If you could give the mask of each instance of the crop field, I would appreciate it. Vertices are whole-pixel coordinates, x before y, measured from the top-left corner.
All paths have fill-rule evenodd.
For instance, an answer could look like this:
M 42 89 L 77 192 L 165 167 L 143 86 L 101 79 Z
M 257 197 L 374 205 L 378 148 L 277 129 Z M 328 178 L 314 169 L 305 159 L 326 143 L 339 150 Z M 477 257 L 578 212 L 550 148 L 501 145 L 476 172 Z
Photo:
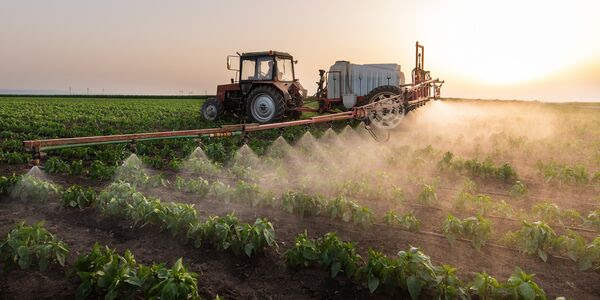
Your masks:
M 37 168 L 30 164 L 33 155 L 22 150 L 22 140 L 205 128 L 238 122 L 232 119 L 210 124 L 200 118 L 201 99 L 0 97 L 0 298 L 13 299 L 45 298 L 166 299 L 493 299 L 600 299 L 600 104 L 469 100 L 450 99 L 432 102 L 408 114 L 386 143 L 374 141 L 361 122 L 348 122 L 270 130 L 242 137 L 162 140 L 138 143 L 134 152 L 128 143 L 50 150 Z

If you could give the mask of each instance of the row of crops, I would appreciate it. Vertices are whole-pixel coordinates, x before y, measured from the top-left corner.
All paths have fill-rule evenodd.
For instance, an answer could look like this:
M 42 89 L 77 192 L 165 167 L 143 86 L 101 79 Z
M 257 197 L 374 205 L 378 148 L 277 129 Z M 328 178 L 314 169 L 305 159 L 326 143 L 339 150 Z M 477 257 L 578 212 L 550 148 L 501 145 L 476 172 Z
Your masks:
M 219 180 L 193 179 L 176 178 L 173 184 L 160 175 L 148 176 L 141 167 L 141 162 L 133 159 L 119 169 L 117 179 L 131 182 L 134 186 L 145 187 L 167 187 L 199 196 L 219 200 L 225 203 L 236 201 L 251 203 L 252 206 L 263 206 L 278 207 L 290 213 L 296 213 L 302 216 L 319 215 L 328 215 L 332 218 L 367 226 L 375 223 L 374 213 L 370 208 L 341 196 L 332 198 L 290 191 L 277 195 L 271 191 L 263 190 L 255 183 L 238 180 L 233 187 Z M 562 210 L 554 204 L 545 202 L 533 206 L 530 212 L 512 220 L 517 221 L 532 217 L 546 221 L 532 223 L 539 227 L 533 233 L 543 232 L 551 238 L 535 235 L 520 240 L 541 240 L 535 243 L 520 242 L 508 235 L 502 241 L 510 245 L 522 245 L 521 250 L 527 253 L 538 254 L 545 261 L 549 249 L 561 249 L 557 252 L 567 253 L 570 258 L 581 263 L 583 269 L 588 269 L 597 258 L 596 242 L 586 243 L 584 238 L 573 232 L 568 232 L 569 239 L 565 236 L 557 237 L 553 230 L 545 230 L 546 222 L 559 225 L 581 220 L 583 225 L 594 228 L 598 226 L 598 211 L 593 211 L 583 218 L 575 210 Z M 488 240 L 491 232 L 490 222 L 486 217 L 502 215 L 506 217 L 518 215 L 505 201 L 495 201 L 483 194 L 471 194 L 476 190 L 474 182 L 467 180 L 463 189 L 458 193 L 454 206 L 457 211 L 470 211 L 476 213 L 476 217 L 470 217 L 462 221 L 451 215 L 443 222 L 442 231 L 450 241 L 455 240 L 455 236 L 463 237 L 473 242 L 477 249 Z M 56 188 L 44 181 L 38 182 L 31 176 L 26 176 L 17 188 L 19 194 L 24 199 L 39 198 L 57 192 Z M 63 202 L 65 206 L 82 207 L 92 204 L 93 190 L 71 189 L 64 193 Z M 399 217 L 393 209 L 387 212 L 383 219 L 388 224 L 396 224 L 405 229 L 414 231 L 419 228 L 420 221 L 409 212 Z M 417 203 L 431 207 L 440 205 L 434 186 L 425 184 L 417 198 Z M 192 172 L 209 173 L 213 175 L 217 167 L 202 159 L 190 159 Z M 17 181 L 15 176 L 0 178 L 0 186 L 6 186 Z M 403 197 L 401 192 L 396 191 L 396 198 Z M 523 228 L 531 227 L 530 223 L 524 222 Z M 117 208 L 116 213 L 125 211 Z M 349 196 L 362 196 L 354 194 L 349 193 Z M 527 232 L 526 228 L 517 232 Z M 252 172 L 250 167 L 244 171 Z M 187 219 L 182 215 L 183 223 Z M 575 239 L 577 242 L 567 242 Z
M 334 219 L 338 219 L 365 227 L 377 224 L 376 218 L 372 210 L 368 207 L 342 197 L 331 198 L 295 192 L 286 192 L 279 196 L 270 191 L 261 190 L 257 185 L 240 181 L 233 187 L 218 180 L 211 183 L 204 179 L 185 179 L 178 176 L 173 184 L 158 175 L 149 177 L 140 167 L 139 163 L 129 163 L 120 169 L 120 180 L 130 181 L 113 183 L 97 197 L 94 190 L 73 186 L 62 192 L 62 206 L 83 208 L 93 205 L 110 215 L 120 215 L 129 219 L 135 224 L 152 224 L 162 229 L 171 231 L 174 235 L 181 234 L 192 221 L 197 219 L 193 206 L 181 204 L 175 205 L 170 203 L 164 204 L 155 199 L 148 199 L 135 190 L 135 186 L 142 187 L 157 186 L 166 187 L 225 203 L 236 202 L 247 203 L 253 206 L 270 206 L 303 216 L 327 215 Z M 588 243 L 584 237 L 571 230 L 564 235 L 558 235 L 545 221 L 531 222 L 523 221 L 522 226 L 519 230 L 507 233 L 502 240 L 504 244 L 515 247 L 525 253 L 538 256 L 545 262 L 549 253 L 565 255 L 577 263 L 582 270 L 598 267 L 600 260 L 600 239 L 595 239 Z M 492 230 L 491 222 L 481 213 L 475 216 L 462 219 L 450 215 L 442 222 L 441 231 L 451 243 L 460 238 L 471 242 L 477 250 L 486 244 L 490 238 Z M 50 197 L 61 193 L 59 188 L 46 181 L 30 176 L 25 176 L 14 188 L 13 193 L 20 195 L 23 200 L 39 199 L 45 201 Z M 421 221 L 410 212 L 399 216 L 395 210 L 390 210 L 381 218 L 384 224 L 411 231 L 419 231 Z M 547 218 L 553 215 L 560 219 L 563 214 L 556 205 L 545 203 L 534 207 L 532 211 Z M 493 201 L 485 202 L 473 198 L 472 204 L 464 200 L 466 191 L 461 191 L 461 211 L 466 204 L 479 205 L 480 212 L 486 212 L 485 205 L 498 205 Z M 242 243 L 232 249 L 239 252 L 243 249 L 250 256 L 261 247 L 253 246 L 246 246 Z M 17 177 L 3 177 L 0 181 L 4 183 L 5 190 L 18 181 Z M 425 186 L 418 199 L 437 196 L 422 196 L 432 194 L 431 186 Z M 269 223 L 258 219 L 255 224 L 263 231 L 269 229 Z M 587 222 L 595 224 L 598 211 L 589 214 Z M 199 237 L 195 243 L 200 245 L 205 238 Z M 150 212 L 161 212 L 153 214 L 155 218 L 147 219 Z M 257 245 L 270 243 L 270 241 L 259 241 Z M 436 205 L 434 203 L 420 201 L 424 204 Z M 207 229 L 198 230 L 206 235 Z M 205 228 L 209 228 L 214 225 L 204 224 Z M 213 242 L 217 246 L 223 242 Z
M 528 299 L 545 298 L 545 294 L 533 280 L 533 276 L 518 269 L 506 282 L 502 283 L 485 273 L 477 273 L 473 282 L 465 283 L 458 279 L 454 268 L 446 265 L 434 266 L 427 255 L 415 248 L 399 252 L 397 257 L 388 257 L 372 249 L 365 260 L 358 254 L 353 243 L 342 241 L 332 232 L 318 239 L 311 239 L 304 233 L 297 237 L 293 247 L 282 253 L 290 269 L 320 267 L 328 270 L 332 279 L 340 276 L 359 285 L 366 285 L 371 292 L 379 291 L 391 293 L 404 292 L 416 300 L 422 294 L 448 298 L 466 298 L 474 294 L 482 298 L 510 297 Z M 169 232 L 174 236 L 183 235 L 194 248 L 208 243 L 217 249 L 249 257 L 263 253 L 266 248 L 277 248 L 273 225 L 265 219 L 258 219 L 253 225 L 239 222 L 235 216 L 211 217 L 204 222 L 199 222 L 193 206 L 171 202 L 163 203 L 158 199 L 149 199 L 137 191 L 129 183 L 119 182 L 111 185 L 96 198 L 87 190 L 75 187 L 68 188 L 62 197 L 72 199 L 77 194 L 98 200 L 92 201 L 101 213 L 122 217 L 137 226 L 151 226 Z M 169 268 L 164 264 L 143 265 L 136 262 L 132 253 L 127 251 L 121 255 L 112 249 L 96 245 L 86 254 L 80 256 L 69 268 L 69 276 L 77 276 L 81 283 L 76 293 L 78 298 L 85 298 L 92 294 L 103 295 L 108 299 L 160 297 L 164 299 L 198 298 L 197 275 L 187 270 L 180 259 Z M 65 258 L 68 254 L 68 246 L 43 227 L 41 223 L 28 226 L 21 223 L 6 236 L 0 247 L 0 255 L 7 266 L 25 269 L 37 266 L 44 271 L 51 264 L 66 266 Z M 47 191 L 52 194 L 61 189 L 53 188 Z M 52 184 L 39 183 L 47 187 Z

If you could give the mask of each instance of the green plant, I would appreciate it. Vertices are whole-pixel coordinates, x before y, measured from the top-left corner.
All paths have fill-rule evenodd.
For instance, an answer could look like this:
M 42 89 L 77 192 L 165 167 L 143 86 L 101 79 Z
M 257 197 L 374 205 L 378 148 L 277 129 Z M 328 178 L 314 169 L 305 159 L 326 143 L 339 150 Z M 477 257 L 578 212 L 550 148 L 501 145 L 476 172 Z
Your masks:
M 361 257 L 356 252 L 354 244 L 349 242 L 344 242 L 338 238 L 335 233 L 326 233 L 323 237 L 318 239 L 316 243 L 319 254 L 319 263 L 322 267 L 330 269 L 331 278 L 335 278 L 339 272 L 343 272 L 348 278 L 358 278 L 359 274 L 359 264 L 361 261 Z
M 96 243 L 89 254 L 83 255 L 78 257 L 71 272 L 77 275 L 81 281 L 81 283 L 76 292 L 76 299 L 87 299 L 94 291 L 105 295 L 104 299 L 130 298 L 134 295 L 137 289 L 137 284 L 129 284 L 130 280 L 139 284 L 140 280 L 135 280 L 135 273 L 136 263 L 132 253 L 128 249 L 122 257 L 113 249 L 106 247 L 102 248 Z
M 481 216 L 471 217 L 462 220 L 463 234 L 465 238 L 471 240 L 473 246 L 478 250 L 486 244 L 491 234 L 491 225 L 490 221 L 485 218 Z
M 228 185 L 222 182 L 218 181 L 214 181 L 210 186 L 209 195 L 215 198 L 223 201 L 227 204 L 233 200 L 234 200 L 235 194 L 235 190 Z
M 204 150 L 204 151 L 209 159 L 219 162 L 224 162 L 229 158 L 230 154 L 228 155 L 223 144 L 214 142 L 207 145 L 206 146 Z
M 295 239 L 293 247 L 285 251 L 284 254 L 285 259 L 288 266 L 294 268 L 303 267 L 307 267 L 318 260 L 320 256 L 320 252 L 316 244 L 315 240 L 309 239 L 306 231 L 298 235 Z
M 28 163 L 32 158 L 31 154 L 27 153 L 19 152 L 8 152 L 3 154 L 3 159 L 7 164 L 11 165 L 24 164 Z
M 593 241 L 586 245 L 585 250 L 585 255 L 578 261 L 580 270 L 585 270 L 593 268 L 596 269 L 600 268 L 600 237 L 596 237 Z
M 442 231 L 448 240 L 451 245 L 454 245 L 454 242 L 463 235 L 463 226 L 461 220 L 451 214 L 449 214 L 444 221 L 442 225 Z
M 423 289 L 435 289 L 439 286 L 440 282 L 439 274 L 437 272 L 437 268 L 433 266 L 429 257 L 415 247 L 411 247 L 408 251 L 398 251 L 398 263 L 400 267 L 400 284 L 407 289 L 410 295 L 413 300 L 419 299 L 419 298 Z
M 479 188 L 476 182 L 475 182 L 468 177 L 464 179 L 462 187 L 462 191 L 473 194 L 478 192 L 479 190 Z
M 202 178 L 195 179 L 191 179 L 187 180 L 181 177 L 177 176 L 174 185 L 177 190 L 182 191 L 188 193 L 193 193 L 201 197 L 206 196 L 210 191 L 211 186 L 207 180 Z
M 571 209 L 569 210 L 564 210 L 560 209 L 557 205 L 548 201 L 544 201 L 533 206 L 531 210 L 533 215 L 540 220 L 553 224 L 563 224 L 567 222 L 573 222 L 581 219 L 581 217 L 577 211 Z
M 96 200 L 97 196 L 95 191 L 91 188 L 83 188 L 77 185 L 73 185 L 66 190 L 62 195 L 61 202 L 61 206 L 66 207 L 77 208 L 82 209 L 90 206 L 94 204 Z
M 12 187 L 11 196 L 16 199 L 18 199 L 25 202 L 34 201 L 44 202 L 52 198 L 56 197 L 60 195 L 60 188 L 57 186 L 49 182 L 31 175 L 23 175 L 17 184 Z
M 90 169 L 90 173 L 91 178 L 96 180 L 103 181 L 109 180 L 113 177 L 115 173 L 116 167 L 112 166 L 108 166 L 101 161 L 96 160 L 91 164 Z
M 564 164 L 560 164 L 552 161 L 546 163 L 539 161 L 535 164 L 538 171 L 545 179 L 547 183 L 553 182 L 557 182 L 560 184 L 587 184 L 589 181 L 589 175 L 587 171 L 584 167 L 579 165 L 573 166 L 569 166 Z
M 232 175 L 237 179 L 240 180 L 251 181 L 255 181 L 257 177 L 257 176 L 253 170 L 250 166 L 245 166 L 241 164 L 236 163 L 229 167 L 228 172 Z
M 189 299 L 199 299 L 197 283 L 197 274 L 189 271 L 184 266 L 181 257 L 173 265 L 171 268 L 167 268 L 162 265 L 154 265 L 150 268 L 150 272 L 154 275 L 153 278 L 156 283 L 150 288 L 145 291 L 145 296 L 150 299 L 162 299 L 166 300 Z
M 7 235 L 0 243 L 0 258 L 4 265 L 17 265 L 22 269 L 27 269 L 32 266 L 37 265 L 41 271 L 46 270 L 50 264 L 57 263 L 64 267 L 65 259 L 69 251 L 66 245 L 55 236 L 43 227 L 43 222 L 39 222 L 31 226 L 26 226 L 23 222 L 19 222 Z
M 13 174 L 10 176 L 0 176 L 0 195 L 8 195 L 10 194 L 13 187 L 20 181 L 21 177 L 22 176 L 18 175 Z
M 599 230 L 600 230 L 600 209 L 599 209 L 591 211 L 587 216 L 586 216 L 584 221 L 586 225 L 591 226 Z
M 511 187 L 509 190 L 509 195 L 514 198 L 521 197 L 527 194 L 528 191 L 525 185 L 521 181 L 517 180 Z
M 463 286 L 463 284 L 458 278 L 456 274 L 457 269 L 449 265 L 444 264 L 440 267 L 437 267 L 436 270 L 437 276 L 436 281 L 435 294 L 438 299 L 470 299 L 469 295 L 467 291 Z
M 71 165 L 69 167 L 69 174 L 75 176 L 83 174 L 83 161 L 81 160 L 74 160 L 76 161 L 72 161 Z
M 446 152 L 443 157 L 438 163 L 438 169 L 445 171 L 453 171 L 459 173 L 465 173 L 472 177 L 489 178 L 495 178 L 507 182 L 514 182 L 518 180 L 518 176 L 515 170 L 510 164 L 506 163 L 500 166 L 496 166 L 490 158 L 480 161 L 477 159 L 465 160 L 456 157 L 450 152 Z
M 421 221 L 411 212 L 406 213 L 402 216 L 398 216 L 393 210 L 389 210 L 384 216 L 384 223 L 394 226 L 400 226 L 402 229 L 414 232 L 418 231 L 420 229 Z
M 51 174 L 58 173 L 67 174 L 65 173 L 70 173 L 70 165 L 67 163 L 55 157 L 51 157 L 45 162 L 44 166 L 44 170 L 49 173 Z
M 340 196 L 328 201 L 324 201 L 319 197 L 315 198 L 319 201 L 325 202 L 322 205 L 332 219 L 339 218 L 346 222 L 352 221 L 354 223 L 365 227 L 370 226 L 373 222 L 373 214 L 370 208 L 358 204 L 354 201 L 350 201 L 346 199 L 342 196 Z
M 150 206 L 152 207 L 154 203 L 157 203 L 156 208 L 153 210 L 157 217 L 157 224 L 163 229 L 169 230 L 173 236 L 177 236 L 180 232 L 185 232 L 190 225 L 198 221 L 197 213 L 193 205 L 187 204 L 175 203 L 174 202 L 157 204 L 161 202 L 151 201 Z
M 515 244 L 525 253 L 531 255 L 536 254 L 546 263 L 548 256 L 548 252 L 555 247 L 556 239 L 556 234 L 552 228 L 542 221 L 538 221 L 531 223 L 524 221 L 522 227 L 516 232 L 509 232 L 506 239 L 509 244 Z
M 313 196 L 306 194 L 299 193 L 291 191 L 284 193 L 281 204 L 284 210 L 285 210 L 289 213 L 296 213 L 303 217 L 306 216 L 319 215 L 324 208 L 324 200 L 317 196 Z
M 277 247 L 273 225 L 267 219 L 257 219 L 253 225 L 242 223 L 232 213 L 224 217 L 211 217 L 203 223 L 192 224 L 189 228 L 187 234 L 188 239 L 192 239 L 196 247 L 200 246 L 202 242 L 207 242 L 211 244 L 216 248 L 220 250 L 226 250 L 230 249 L 236 254 L 244 253 L 249 257 L 255 254 L 263 251 L 267 247 Z
M 129 299 L 136 298 L 161 299 L 199 299 L 197 283 L 197 274 L 188 271 L 184 266 L 181 258 L 176 261 L 171 268 L 166 268 L 164 264 L 155 264 L 148 266 L 136 263 L 135 259 L 131 251 L 126 250 L 122 256 L 113 249 L 95 244 L 89 254 L 79 256 L 71 272 L 77 275 L 81 281 L 76 293 L 76 299 L 88 299 L 93 292 L 104 295 L 104 299 Z
M 462 237 L 471 240 L 473 246 L 479 251 L 481 246 L 485 245 L 491 234 L 491 226 L 490 221 L 481 216 L 465 218 L 463 221 L 452 215 L 448 215 L 442 226 L 442 231 L 452 246 L 456 239 Z
M 397 271 L 399 263 L 398 260 L 390 259 L 382 253 L 369 249 L 368 256 L 363 272 L 366 279 L 369 290 L 372 294 L 379 286 L 393 287 L 397 285 Z
M 492 199 L 491 196 L 483 194 L 472 194 L 466 191 L 460 191 L 457 195 L 454 202 L 454 208 L 458 210 L 463 210 L 472 211 L 479 215 L 483 215 L 496 214 L 496 215 L 509 217 L 513 215 L 514 211 L 511 205 L 502 200 L 500 201 Z
M 586 244 L 586 240 L 578 234 L 569 230 L 567 235 L 562 235 L 558 237 L 556 243 L 563 253 L 564 253 L 572 260 L 577 263 L 580 270 L 586 270 L 600 266 L 600 238 L 597 238 L 588 244 Z
M 261 192 L 257 184 L 253 183 L 248 183 L 244 181 L 240 180 L 237 184 L 234 190 L 234 197 L 235 199 L 251 203 L 256 207 Z
M 516 267 L 515 271 L 509 278 L 504 286 L 504 288 L 507 292 L 508 295 L 514 299 L 520 299 L 533 300 L 538 299 L 545 300 L 547 299 L 545 293 L 533 280 L 535 274 L 528 274 L 523 271 L 518 267 Z
M 556 243 L 561 250 L 572 260 L 576 262 L 582 259 L 585 255 L 586 246 L 586 242 L 584 238 L 574 232 L 570 231 L 566 235 L 562 235 L 557 238 Z
M 406 198 L 403 189 L 399 187 L 394 187 L 391 192 L 391 198 L 394 202 L 396 204 L 401 204 L 405 202 L 406 200 Z
M 188 160 L 184 162 L 182 167 L 185 172 L 189 172 L 194 175 L 198 175 L 210 177 L 215 177 L 220 174 L 220 169 L 219 165 L 208 160 L 204 158 L 193 157 Z
M 417 201 L 422 204 L 428 206 L 432 206 L 438 203 L 438 198 L 436 192 L 436 185 L 434 184 L 423 184 L 422 189 L 419 195 L 418 196 Z
M 151 167 L 155 169 L 164 169 L 167 164 L 163 158 L 159 156 L 142 156 L 141 158 L 144 164 Z
M 499 283 L 496 279 L 485 272 L 481 273 L 476 273 L 475 277 L 469 286 L 469 289 L 472 294 L 477 296 L 480 300 L 488 300 L 500 298 L 504 296 L 502 292 L 503 285 Z

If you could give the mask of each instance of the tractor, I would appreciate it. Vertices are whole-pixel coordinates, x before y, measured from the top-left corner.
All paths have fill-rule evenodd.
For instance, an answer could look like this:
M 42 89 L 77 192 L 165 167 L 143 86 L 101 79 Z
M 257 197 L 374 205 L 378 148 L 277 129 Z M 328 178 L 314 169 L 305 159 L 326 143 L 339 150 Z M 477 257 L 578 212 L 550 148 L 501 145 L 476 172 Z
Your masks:
M 275 51 L 253 52 L 227 56 L 227 69 L 236 72 L 236 79 L 231 78 L 231 84 L 218 85 L 216 97 L 207 99 L 201 109 L 202 116 L 209 121 L 214 121 L 220 118 L 226 113 L 231 113 L 249 122 L 262 124 L 275 122 L 287 116 L 298 120 L 303 112 L 331 113 L 337 110 L 346 111 L 387 99 L 403 102 L 398 108 L 403 115 L 433 99 L 438 99 L 443 81 L 432 80 L 429 72 L 424 70 L 424 47 L 416 42 L 415 67 L 412 71 L 412 83 L 407 84 L 400 65 L 394 63 L 356 64 L 343 60 L 337 61 L 326 71 L 320 69 L 315 98 L 319 108 L 313 108 L 305 106 L 307 92 L 295 77 L 294 66 L 297 63 L 289 53 Z M 234 67 L 231 61 L 239 58 L 239 67 Z
M 304 101 L 307 92 L 295 77 L 294 64 L 297 63 L 289 53 L 275 51 L 266 51 L 262 52 L 253 52 L 227 56 L 227 69 L 236 72 L 236 79 L 232 78 L 230 84 L 218 85 L 216 97 L 207 99 L 201 109 L 202 117 L 209 121 L 214 121 L 219 119 L 227 112 L 246 119 L 251 122 L 260 123 L 270 123 L 286 116 L 297 118 L 301 116 L 300 108 L 304 105 Z M 239 58 L 239 66 L 234 66 L 232 62 Z

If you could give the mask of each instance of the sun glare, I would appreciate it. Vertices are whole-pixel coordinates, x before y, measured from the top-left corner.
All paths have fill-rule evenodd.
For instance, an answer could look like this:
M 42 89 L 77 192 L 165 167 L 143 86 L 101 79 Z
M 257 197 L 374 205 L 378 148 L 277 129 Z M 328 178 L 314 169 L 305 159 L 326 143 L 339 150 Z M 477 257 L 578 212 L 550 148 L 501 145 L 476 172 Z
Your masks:
M 591 11 L 574 11 L 574 6 L 568 3 L 553 3 L 533 1 L 505 1 L 494 3 L 485 1 L 475 2 L 459 2 L 453 1 L 441 3 L 447 8 L 438 10 L 430 20 L 437 25 L 432 27 L 430 34 L 444 50 L 443 54 L 444 60 L 436 63 L 443 64 L 445 69 L 450 70 L 460 77 L 485 84 L 515 84 L 546 77 L 564 68 L 572 66 L 590 58 L 599 47 L 597 40 L 592 48 L 578 48 L 578 45 L 589 44 L 589 31 L 582 32 L 581 28 L 592 28 L 594 18 Z M 442 37 L 435 28 L 444 28 Z M 592 2 L 590 6 L 598 6 Z

